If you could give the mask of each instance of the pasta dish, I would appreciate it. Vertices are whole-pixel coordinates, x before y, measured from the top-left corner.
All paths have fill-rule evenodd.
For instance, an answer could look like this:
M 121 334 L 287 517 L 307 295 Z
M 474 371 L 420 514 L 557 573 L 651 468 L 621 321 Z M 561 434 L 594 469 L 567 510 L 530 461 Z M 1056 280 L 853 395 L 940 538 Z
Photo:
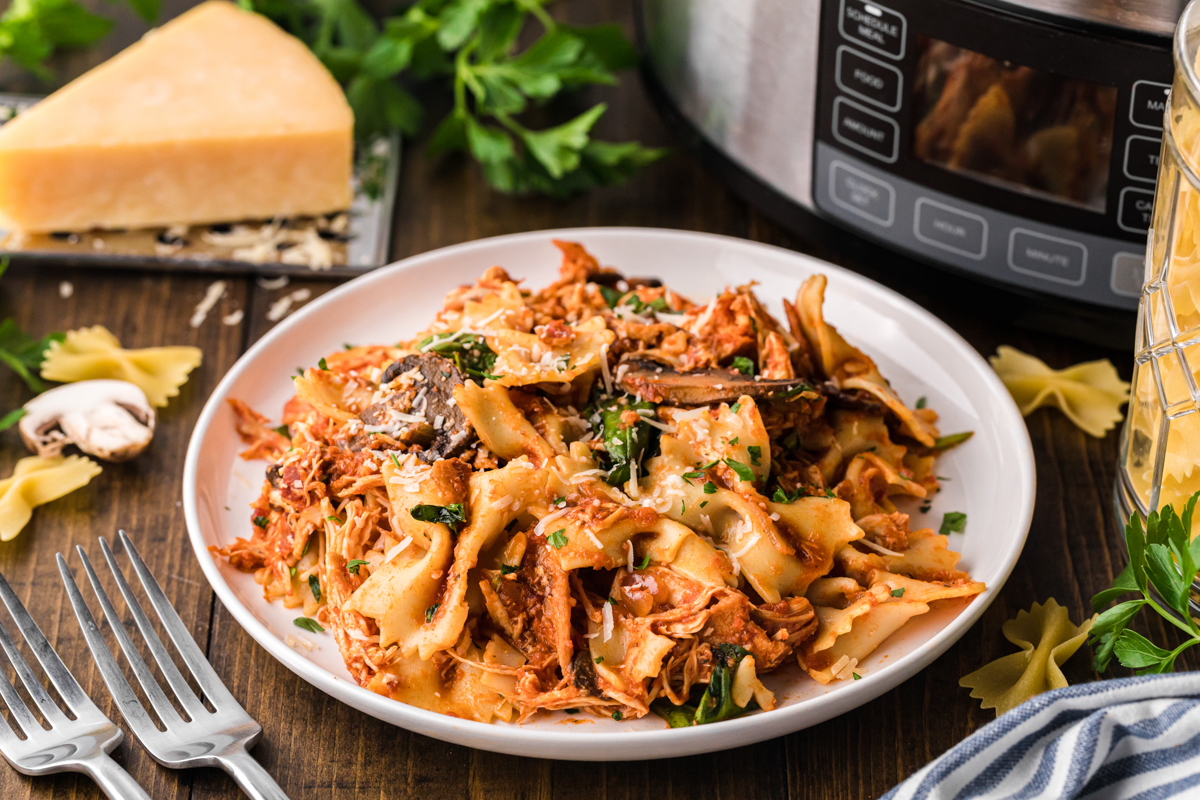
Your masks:
M 807 278 L 782 323 L 766 311 L 749 286 L 730 288 L 700 306 L 650 278 L 623 277 L 573 243 L 561 242 L 561 278 L 537 292 L 525 289 L 500 266 L 487 269 L 474 285 L 453 289 L 429 329 L 400 344 L 347 345 L 299 373 L 279 427 L 239 400 L 231 400 L 247 458 L 270 462 L 245 538 L 213 551 L 256 577 L 268 599 L 301 611 L 298 627 L 333 636 L 351 674 L 365 688 L 418 707 L 478 721 L 525 721 L 541 711 L 585 712 L 620 720 L 658 713 L 673 727 L 710 723 L 777 704 L 760 677 L 789 664 L 822 684 L 860 678 L 858 664 L 899 628 L 938 601 L 972 597 L 986 588 L 961 570 L 944 534 L 913 528 L 896 502 L 927 506 L 938 488 L 935 458 L 970 435 L 939 436 L 933 409 L 904 404 L 868 357 L 823 320 L 824 275 Z M 313 645 L 299 632 L 292 646 Z

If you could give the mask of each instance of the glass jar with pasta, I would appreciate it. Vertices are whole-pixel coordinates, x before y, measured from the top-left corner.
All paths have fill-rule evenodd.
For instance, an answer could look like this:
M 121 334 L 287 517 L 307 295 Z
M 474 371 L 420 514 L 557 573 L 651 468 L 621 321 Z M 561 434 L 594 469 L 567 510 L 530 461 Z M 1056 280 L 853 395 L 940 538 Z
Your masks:
M 1121 461 L 1116 484 L 1117 511 L 1123 520 L 1136 511 L 1144 518 L 1151 510 L 1170 505 L 1182 513 L 1184 502 L 1200 488 L 1200 98 L 1200 80 L 1197 75 L 1197 54 L 1200 49 L 1200 5 L 1192 1 L 1181 16 L 1174 44 L 1175 77 L 1166 108 L 1162 151 L 1140 303 L 1131 398 L 1121 443 Z

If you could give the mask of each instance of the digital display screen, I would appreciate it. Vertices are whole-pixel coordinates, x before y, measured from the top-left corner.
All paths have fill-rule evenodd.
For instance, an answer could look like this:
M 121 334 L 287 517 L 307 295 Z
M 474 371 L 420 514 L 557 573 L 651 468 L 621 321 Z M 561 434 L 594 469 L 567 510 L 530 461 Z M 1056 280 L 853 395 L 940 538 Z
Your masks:
M 918 40 L 918 69 L 914 87 L 916 129 L 912 138 L 914 155 L 922 161 L 994 184 L 1101 212 L 1105 209 L 1117 89 L 1052 74 L 1000 60 L 938 40 L 922 37 Z

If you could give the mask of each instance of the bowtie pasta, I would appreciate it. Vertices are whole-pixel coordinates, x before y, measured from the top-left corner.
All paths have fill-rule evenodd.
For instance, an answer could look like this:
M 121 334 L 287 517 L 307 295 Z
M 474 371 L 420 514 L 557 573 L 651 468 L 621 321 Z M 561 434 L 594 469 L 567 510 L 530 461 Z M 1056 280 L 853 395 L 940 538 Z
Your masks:
M 407 704 L 469 719 L 523 721 L 540 712 L 591 713 L 620 720 L 658 713 L 673 727 L 714 722 L 777 703 L 760 676 L 789 665 L 822 683 L 857 678 L 856 665 L 902 625 L 940 601 L 972 597 L 986 588 L 959 569 L 945 535 L 913 528 L 896 502 L 925 503 L 939 487 L 933 465 L 940 450 L 966 437 L 939 437 L 934 410 L 906 407 L 868 357 L 823 320 L 824 277 L 809 277 L 781 325 L 746 286 L 729 289 L 699 306 L 651 279 L 626 278 L 600 265 L 577 244 L 561 242 L 561 279 L 534 293 L 494 266 L 473 285 L 452 290 L 431 328 L 399 346 L 363 345 L 330 354 L 299 376 L 279 428 L 240 401 L 232 401 L 238 431 L 249 446 L 243 457 L 268 460 L 267 478 L 251 512 L 251 536 L 214 551 L 257 578 L 267 598 L 304 612 L 296 624 L 314 633 L 330 632 L 358 683 Z M 312 646 L 304 634 L 295 633 L 294 646 Z

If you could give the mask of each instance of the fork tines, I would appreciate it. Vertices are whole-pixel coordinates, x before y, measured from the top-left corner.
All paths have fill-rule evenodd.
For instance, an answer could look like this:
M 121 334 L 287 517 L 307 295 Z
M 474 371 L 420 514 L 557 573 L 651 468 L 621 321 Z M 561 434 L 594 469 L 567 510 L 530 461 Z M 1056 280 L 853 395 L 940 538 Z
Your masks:
M 65 771 L 88 772 L 105 786 L 112 773 L 121 771 L 106 755 L 122 741 L 124 735 L 99 709 L 82 689 L 27 611 L 4 577 L 0 574 L 0 596 L 28 645 L 65 704 L 75 718 L 71 720 L 57 705 L 21 653 L 4 625 L 0 623 L 0 645 L 50 729 L 42 726 L 4 673 L 0 670 L 0 695 L 22 737 L 18 736 L 11 725 L 0 720 L 0 753 L 20 772 L 33 775 Z M 120 779 L 131 797 L 145 797 L 127 775 Z
M 173 693 L 189 719 L 182 718 L 170 701 L 141 655 L 121 620 L 84 549 L 77 546 L 77 553 L 106 618 L 140 685 L 155 712 L 167 730 L 165 734 L 157 729 L 118 665 L 61 554 L 58 558 L 59 569 L 74 610 L 105 683 L 116 699 L 127 722 L 154 757 L 166 766 L 175 766 L 188 759 L 174 746 L 186 745 L 187 733 L 212 733 L 213 713 L 207 709 L 179 671 L 132 589 L 106 540 L 99 538 L 102 552 L 119 590 L 147 647 Z M 118 537 L 157 616 L 200 689 L 226 724 L 233 721 L 243 727 L 238 732 L 247 745 L 256 740 L 261 730 L 231 695 L 192 638 L 185 625 L 125 532 L 119 531 Z M 160 745 L 167 745 L 168 756 Z M 174 741 L 160 741 L 165 736 Z

